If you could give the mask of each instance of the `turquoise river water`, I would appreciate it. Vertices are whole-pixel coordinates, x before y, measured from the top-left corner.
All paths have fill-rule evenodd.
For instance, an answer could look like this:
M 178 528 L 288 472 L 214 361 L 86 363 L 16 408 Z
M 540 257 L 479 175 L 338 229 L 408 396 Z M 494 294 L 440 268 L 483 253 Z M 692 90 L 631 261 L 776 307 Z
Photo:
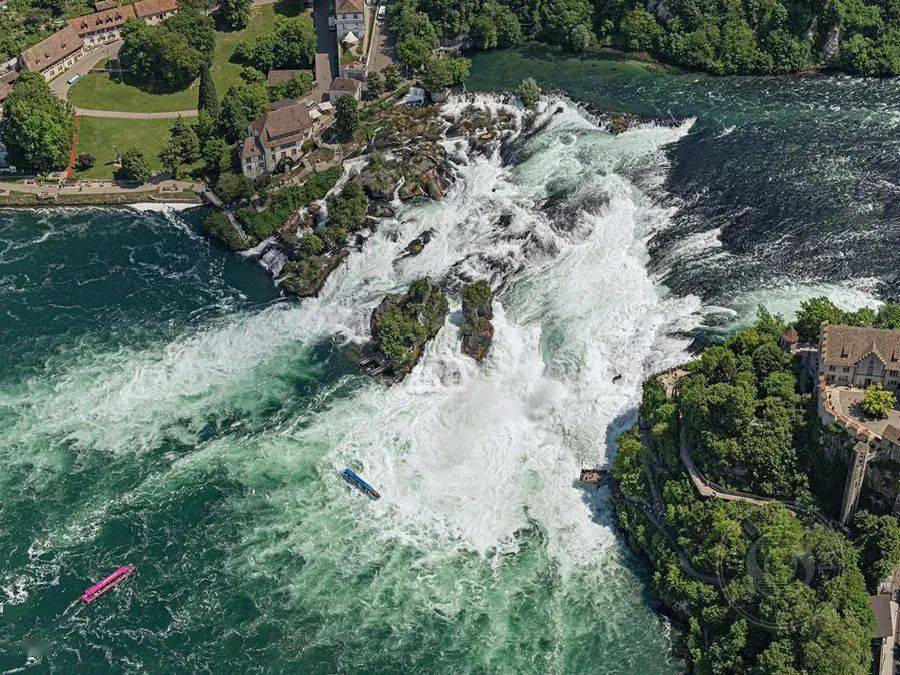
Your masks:
M 572 485 L 581 465 L 607 462 L 614 451 L 613 436 L 632 420 L 642 377 L 684 359 L 691 341 L 747 319 L 759 301 L 789 313 L 801 299 L 825 291 L 847 306 L 878 302 L 898 285 L 898 83 L 829 78 L 745 80 L 666 74 L 627 61 L 539 57 L 522 51 L 477 56 L 470 88 L 509 89 L 527 72 L 572 95 L 546 104 L 540 134 L 510 140 L 501 153 L 487 158 L 451 145 L 457 180 L 443 201 L 405 205 L 348 258 L 316 300 L 283 299 L 255 258 L 232 255 L 202 237 L 196 212 L 121 209 L 0 212 L 0 672 L 402 672 L 669 673 L 683 669 L 671 628 L 653 610 L 645 571 L 614 531 L 606 491 L 588 494 Z M 361 374 L 354 362 L 368 335 L 368 315 L 382 295 L 426 274 L 443 281 L 451 294 L 451 316 L 413 374 L 395 386 Z M 481 366 L 458 353 L 458 279 L 489 274 L 498 286 L 493 351 Z M 91 583 L 126 561 L 137 565 L 137 574 L 96 604 L 83 605 L 77 597 Z M 623 135 L 611 136 L 577 103 L 639 114 L 641 121 Z M 363 473 L 384 496 L 374 503 L 350 491 L 335 473 L 346 464 Z M 397 261 L 406 243 L 427 228 L 435 236 L 420 256 Z

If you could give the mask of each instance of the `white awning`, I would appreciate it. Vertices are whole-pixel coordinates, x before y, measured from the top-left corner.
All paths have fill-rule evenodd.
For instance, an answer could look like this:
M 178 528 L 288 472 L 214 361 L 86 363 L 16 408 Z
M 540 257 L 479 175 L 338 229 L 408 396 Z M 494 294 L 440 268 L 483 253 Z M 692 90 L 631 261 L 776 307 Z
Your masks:
M 354 35 L 351 30 L 342 40 L 343 43 L 352 44 L 354 45 L 359 43 L 359 39 Z

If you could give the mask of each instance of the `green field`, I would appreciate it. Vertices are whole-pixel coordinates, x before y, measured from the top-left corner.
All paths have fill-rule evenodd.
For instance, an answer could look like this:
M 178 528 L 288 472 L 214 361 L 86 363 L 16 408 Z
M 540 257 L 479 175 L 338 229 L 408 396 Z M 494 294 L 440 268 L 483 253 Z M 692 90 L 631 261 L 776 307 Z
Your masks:
M 175 120 L 170 119 L 148 120 L 130 120 L 81 116 L 79 123 L 76 151 L 78 154 L 87 153 L 93 155 L 95 159 L 94 167 L 84 172 L 77 172 L 78 178 L 111 178 L 115 170 L 114 164 L 117 146 L 121 153 L 131 146 L 135 146 L 143 152 L 154 172 L 163 170 L 157 156 L 169 138 L 169 130 Z
M 74 106 L 86 109 L 137 112 L 164 112 L 191 110 L 197 107 L 197 82 L 192 83 L 187 89 L 178 92 L 162 94 L 149 93 L 132 84 L 111 80 L 109 73 L 86 75 L 69 90 L 68 99 Z M 276 5 L 265 5 L 254 7 L 248 27 L 244 30 L 231 32 L 217 31 L 211 71 L 219 97 L 223 96 L 229 87 L 240 82 L 241 65 L 229 61 L 238 43 L 269 31 L 272 27 L 276 15 L 295 16 L 301 13 L 299 0 L 286 0 Z M 303 12 L 304 17 L 312 24 L 310 12 Z

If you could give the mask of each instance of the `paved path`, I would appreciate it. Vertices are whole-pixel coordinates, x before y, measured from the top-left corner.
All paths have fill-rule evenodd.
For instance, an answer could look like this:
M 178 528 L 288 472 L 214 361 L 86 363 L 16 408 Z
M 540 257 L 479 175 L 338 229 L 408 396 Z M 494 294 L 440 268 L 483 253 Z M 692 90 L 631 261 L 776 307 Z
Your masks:
M 173 119 L 179 117 L 196 117 L 199 112 L 195 109 L 191 110 L 147 113 L 84 109 L 75 107 L 75 112 L 82 116 L 106 118 L 112 118 L 138 120 L 165 119 Z
M 392 49 L 389 37 L 384 29 L 384 23 L 376 18 L 374 24 L 370 54 L 370 71 L 375 72 L 379 72 L 389 65 L 394 63 L 392 55 Z M 372 9 L 377 12 L 377 6 Z
M 96 195 L 109 194 L 127 194 L 139 192 L 158 191 L 162 196 L 166 192 L 176 192 L 184 190 L 194 191 L 201 195 L 203 191 L 202 183 L 187 181 L 164 180 L 133 185 L 107 180 L 83 180 L 75 183 L 19 182 L 0 182 L 0 192 L 20 192 L 48 196 L 92 194 Z

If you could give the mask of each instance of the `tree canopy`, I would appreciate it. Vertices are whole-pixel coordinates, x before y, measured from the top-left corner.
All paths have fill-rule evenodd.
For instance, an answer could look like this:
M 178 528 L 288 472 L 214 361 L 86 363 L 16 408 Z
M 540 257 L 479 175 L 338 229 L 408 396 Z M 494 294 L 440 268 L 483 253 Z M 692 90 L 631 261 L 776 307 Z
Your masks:
M 73 115 L 69 106 L 53 95 L 43 77 L 39 73 L 22 72 L 5 100 L 2 136 L 11 162 L 21 169 L 43 172 L 64 168 L 68 163 L 73 131 Z
M 252 66 L 265 74 L 272 69 L 298 69 L 311 68 L 314 63 L 317 43 L 315 33 L 308 23 L 297 17 L 276 16 L 273 30 L 258 36 L 251 40 L 239 44 L 235 52 L 235 57 L 242 62 Z
M 892 0 L 828 0 L 803 6 L 789 0 L 757 0 L 751 3 L 710 3 L 703 0 L 646 3 L 636 0 L 400 0 L 392 5 L 390 26 L 397 38 L 398 57 L 411 69 L 423 68 L 438 40 L 468 36 L 476 49 L 502 48 L 519 44 L 530 38 L 580 51 L 593 44 L 611 45 L 630 50 L 648 51 L 677 64 L 718 74 L 775 74 L 795 72 L 818 63 L 861 75 L 883 76 L 900 74 L 900 10 Z
M 797 386 L 792 356 L 776 346 L 785 322 L 763 310 L 754 325 L 703 351 L 677 383 L 672 398 L 655 376 L 644 384 L 639 416 L 647 429 L 647 446 L 636 429 L 621 435 L 611 473 L 627 498 L 651 503 L 647 467 L 654 467 L 665 508 L 662 517 L 693 569 L 686 569 L 667 540 L 632 503 L 615 499 L 616 515 L 631 542 L 644 552 L 653 566 L 652 581 L 659 596 L 689 627 L 687 643 L 695 673 L 868 673 L 871 663 L 870 638 L 874 620 L 864 579 L 884 573 L 900 556 L 900 532 L 893 517 L 870 522 L 863 516 L 857 550 L 842 533 L 773 501 L 763 506 L 700 496 L 686 473 L 679 451 L 680 426 L 702 473 L 717 484 L 761 495 L 772 495 L 808 504 L 814 503 L 809 477 L 820 478 L 823 459 L 809 427 L 818 423 L 814 407 Z M 699 579 L 692 570 L 699 570 L 707 576 Z
M 192 82 L 200 73 L 202 68 L 209 65 L 215 42 L 213 21 L 209 18 L 194 11 L 184 11 L 169 18 L 158 25 L 150 25 L 138 20 L 129 20 L 123 28 L 123 44 L 119 56 L 121 65 L 138 84 L 152 91 L 168 91 L 182 89 Z

